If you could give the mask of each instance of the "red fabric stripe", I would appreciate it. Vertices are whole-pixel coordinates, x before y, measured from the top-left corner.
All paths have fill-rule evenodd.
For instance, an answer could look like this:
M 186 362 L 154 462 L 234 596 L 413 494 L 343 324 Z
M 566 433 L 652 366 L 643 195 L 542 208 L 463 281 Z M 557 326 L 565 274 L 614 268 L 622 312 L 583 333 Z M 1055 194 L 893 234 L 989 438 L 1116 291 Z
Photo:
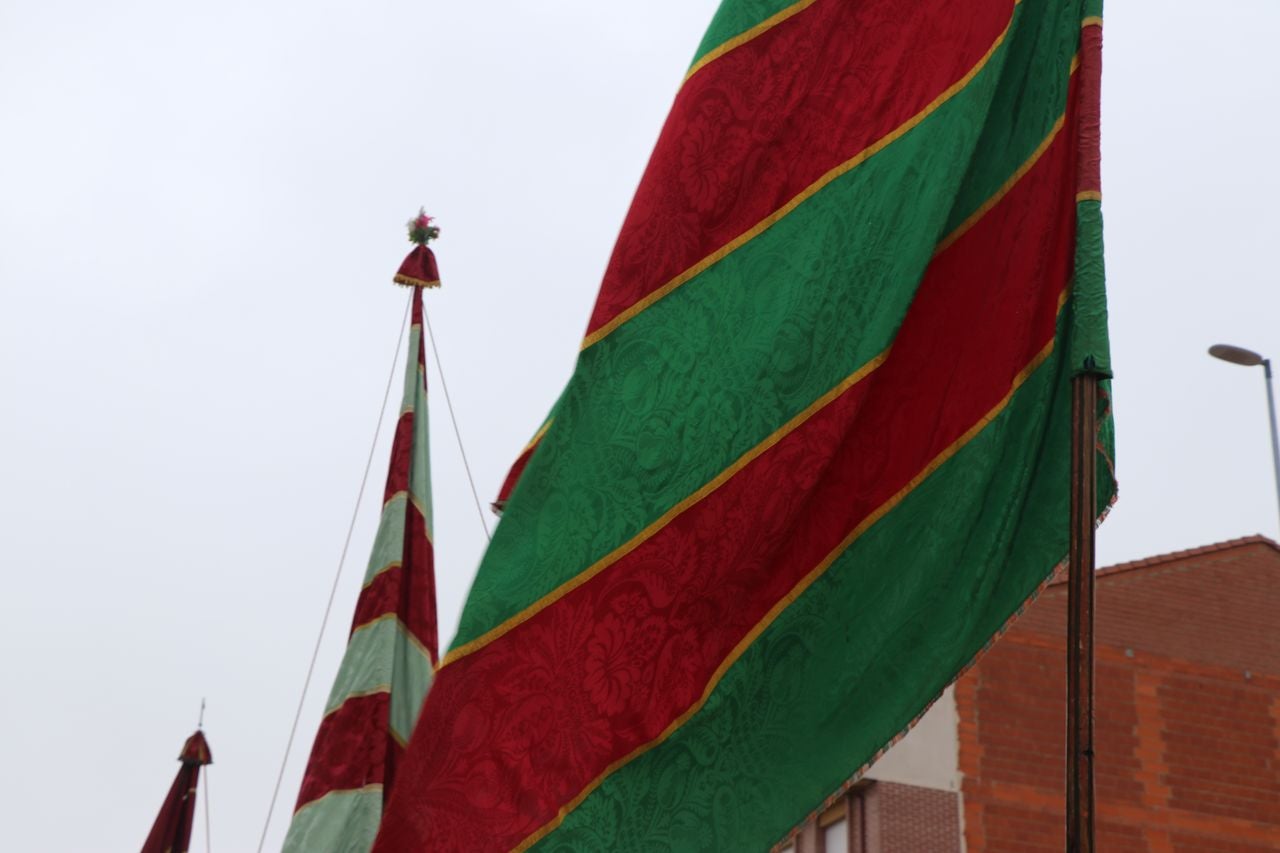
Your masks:
M 371 695 L 351 698 L 322 721 L 313 746 L 313 755 L 325 755 L 326 761 L 309 763 L 295 810 L 333 791 L 358 789 L 371 784 L 384 784 L 384 796 L 388 787 L 387 768 L 403 750 L 388 734 L 389 696 L 385 692 Z
M 424 389 L 426 388 L 425 365 L 425 342 L 423 334 L 424 328 L 424 312 L 421 288 L 415 288 L 412 303 L 412 326 L 417 327 L 420 331 L 417 358 L 419 368 L 423 370 L 422 381 Z
M 1079 180 L 1077 192 L 1101 192 L 1100 155 L 1100 120 L 1102 41 L 1102 28 L 1099 24 L 1082 28 L 1079 56 L 1079 129 L 1078 142 Z
M 383 500 L 384 504 L 396 493 L 408 490 L 412 459 L 414 451 L 413 440 L 415 411 L 402 412 L 396 425 Z M 421 328 L 423 321 L 422 290 L 414 287 L 412 302 L 412 325 Z M 425 389 L 425 355 L 423 338 L 420 334 L 416 361 L 421 372 L 422 382 Z
M 413 449 L 413 435 L 415 414 L 412 410 L 402 413 L 397 422 L 393 440 L 388 473 L 383 499 L 385 505 L 396 493 L 408 491 Z
M 412 325 L 417 326 L 421 326 L 423 322 L 423 312 L 422 293 L 420 288 L 416 288 L 412 296 Z M 437 275 L 427 280 L 434 280 L 439 279 Z M 434 270 L 434 259 L 431 266 Z M 430 250 L 425 251 L 430 255 Z
M 407 507 L 405 522 L 405 544 L 401 565 L 382 571 L 361 594 L 357 602 L 352 631 L 386 614 L 395 614 L 408 630 L 429 651 L 433 665 L 437 662 L 438 649 L 433 551 L 432 544 L 425 534 L 425 521 L 418 509 L 410 502 Z
M 496 510 L 501 511 L 509 498 L 537 447 L 536 442 L 524 450 L 511 467 L 495 501 L 492 505 Z
M 386 820 L 375 851 L 508 849 L 542 826 L 610 764 L 650 741 L 697 699 L 717 667 L 766 612 L 858 525 L 999 403 L 1015 378 L 1054 337 L 1059 297 L 1069 281 L 1074 240 L 1075 139 L 1062 133 L 1032 170 L 1002 201 L 930 266 L 887 362 L 625 558 L 495 641 L 439 671 L 419 728 L 432 736 L 414 739 L 403 785 Z
M 438 661 L 437 603 L 432 543 L 423 535 L 409 535 L 411 531 L 425 531 L 425 518 L 411 502 L 408 507 L 404 554 L 402 566 L 408 569 L 397 610 L 401 621 L 428 651 L 433 665 Z
M 188 850 L 192 829 L 200 764 L 184 764 L 178 772 L 150 832 L 141 849 L 141 853 L 169 853 Z
M 850 159 L 918 113 L 976 65 L 1008 23 L 1014 4 L 1006 0 L 955 3 L 944 0 L 866 0 L 858 3 L 820 2 L 720 58 L 686 82 L 677 97 L 633 201 L 608 266 L 587 333 L 593 333 L 629 307 L 759 223 L 831 169 Z

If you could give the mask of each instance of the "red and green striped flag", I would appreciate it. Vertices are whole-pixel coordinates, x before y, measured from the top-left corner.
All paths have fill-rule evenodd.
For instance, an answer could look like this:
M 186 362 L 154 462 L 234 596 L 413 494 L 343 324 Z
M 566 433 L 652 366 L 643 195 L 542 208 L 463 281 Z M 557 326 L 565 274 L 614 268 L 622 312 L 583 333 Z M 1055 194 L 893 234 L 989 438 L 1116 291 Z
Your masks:
M 457 638 L 442 662 L 374 849 L 378 851 L 764 850 L 910 725 L 1037 590 L 1068 552 L 1070 381 L 1080 372 L 1108 373 L 1098 176 L 1099 0 L 802 0 L 725 0 L 684 82 L 621 231 L 571 380 L 518 478 L 466 604 Z M 1109 419 L 1099 433 L 1102 507 L 1113 497 Z
M 402 403 L 393 443 L 380 521 L 356 610 L 349 641 L 318 730 L 284 847 L 290 853 L 357 853 L 371 848 L 396 771 L 426 695 L 437 658 L 437 632 L 431 518 L 431 503 L 422 296 L 420 286 L 413 286 L 412 321 Z

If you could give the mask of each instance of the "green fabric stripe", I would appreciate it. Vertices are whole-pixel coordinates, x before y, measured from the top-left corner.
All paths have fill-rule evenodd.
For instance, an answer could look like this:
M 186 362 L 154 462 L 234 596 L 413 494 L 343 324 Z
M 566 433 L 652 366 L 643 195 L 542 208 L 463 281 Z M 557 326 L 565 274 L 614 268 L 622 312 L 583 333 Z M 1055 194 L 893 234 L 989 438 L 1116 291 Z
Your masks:
M 394 692 L 404 692 L 405 699 L 421 701 L 431 681 L 432 669 L 430 660 L 407 635 L 396 620 L 387 618 L 356 630 L 349 642 L 325 708 L 325 714 L 332 712 L 350 696 L 370 693 L 394 685 Z M 410 732 L 416 716 L 416 710 L 408 717 L 401 716 L 400 722 L 405 728 L 397 728 L 398 733 Z M 393 695 L 393 709 L 398 702 Z
M 991 108 L 944 232 L 950 233 L 994 195 L 1022 164 L 1027 161 L 1050 132 L 1054 124 L 1066 110 L 1071 61 L 1079 46 L 1079 9 L 1073 4 L 1033 2 L 1024 4 L 1009 43 L 1009 54 L 992 102 Z
M 972 82 L 913 130 L 809 199 L 789 216 L 586 351 L 558 406 L 557 417 L 515 490 L 468 598 L 454 646 L 467 642 L 525 608 L 617 548 L 884 349 L 893 338 L 944 228 L 995 91 L 1009 43 L 1008 39 Z M 904 206 L 903 195 L 918 201 Z
M 1101 205 L 1096 199 L 1077 202 L 1077 243 L 1075 257 L 1076 281 L 1075 299 L 1078 304 L 1070 363 L 1075 371 L 1082 372 L 1089 370 L 1110 378 L 1112 371 L 1108 333 L 1108 315 L 1104 281 L 1103 232 Z
M 1095 16 L 1101 17 L 1103 14 L 1103 0 L 1084 0 L 1082 18 L 1086 17 Z
M 363 583 L 367 586 L 377 575 L 393 563 L 398 563 L 402 560 L 404 544 L 404 530 L 407 496 L 401 492 L 384 506 L 375 537 Z
M 405 371 L 401 412 L 414 411 L 413 440 L 414 444 L 409 479 L 409 491 L 413 494 L 424 514 L 429 534 L 433 529 L 430 483 L 429 424 L 428 414 L 425 366 L 419 366 L 418 355 L 422 344 L 422 327 L 414 324 L 411 328 L 407 363 Z
M 396 644 L 393 668 L 393 687 L 390 699 L 389 720 L 390 729 L 402 743 L 407 743 L 416 723 L 423 703 L 434 677 L 434 670 L 429 659 L 401 628 L 396 635 Z
M 721 4 L 695 54 L 694 63 L 705 55 L 731 39 L 737 37 L 778 13 L 795 5 L 796 0 L 740 0 L 740 2 L 726 2 Z
M 373 789 L 334 792 L 306 806 L 294 815 L 281 853 L 315 853 L 320 850 L 329 853 L 369 853 L 381 819 L 383 792 L 379 786 Z
M 422 341 L 422 327 L 415 324 L 410 327 L 410 335 L 408 345 L 406 364 L 403 379 L 401 413 L 414 410 L 414 403 L 417 398 L 416 391 L 420 383 L 418 379 L 420 372 L 418 361 L 418 354 Z
M 897 734 L 900 726 L 933 698 L 1024 602 L 1067 551 L 1070 372 L 1063 358 L 1054 358 L 1037 370 L 998 418 L 871 529 L 769 627 L 728 672 L 703 709 L 661 745 L 614 773 L 535 849 L 543 851 L 755 850 L 762 839 L 782 836 Z M 957 494 L 982 495 L 982 500 L 956 502 Z M 1107 477 L 1104 490 L 1107 501 L 1115 488 Z

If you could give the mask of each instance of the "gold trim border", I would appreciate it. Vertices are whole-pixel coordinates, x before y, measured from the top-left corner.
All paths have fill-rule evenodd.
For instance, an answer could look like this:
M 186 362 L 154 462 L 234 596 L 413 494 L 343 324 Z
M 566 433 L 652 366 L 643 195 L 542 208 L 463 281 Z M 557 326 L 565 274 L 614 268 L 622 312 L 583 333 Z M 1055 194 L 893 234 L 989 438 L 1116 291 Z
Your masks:
M 730 38 L 695 61 L 684 77 L 684 83 L 705 67 L 726 54 L 756 39 L 764 33 L 813 5 L 818 0 L 801 0 L 778 12 L 735 37 Z
M 401 274 L 398 274 L 393 277 L 393 283 L 403 286 L 432 289 L 441 287 L 440 279 L 437 279 L 428 281 Z

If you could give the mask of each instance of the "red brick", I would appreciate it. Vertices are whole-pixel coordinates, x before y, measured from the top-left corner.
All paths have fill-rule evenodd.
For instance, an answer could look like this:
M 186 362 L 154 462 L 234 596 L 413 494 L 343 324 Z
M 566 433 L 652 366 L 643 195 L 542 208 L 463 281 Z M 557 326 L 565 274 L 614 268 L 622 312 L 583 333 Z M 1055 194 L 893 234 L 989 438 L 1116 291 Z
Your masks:
M 1124 822 L 1098 820 L 1098 844 L 1101 851 L 1248 853 L 1280 850 L 1280 600 L 1280 550 L 1267 540 L 1255 538 L 1104 570 L 1097 583 L 1096 786 L 1100 814 L 1126 809 Z M 1065 588 L 1052 585 L 959 683 L 956 693 L 961 728 L 967 735 L 959 742 L 969 853 L 1063 849 L 1062 807 L 1047 811 L 1029 804 L 1063 792 L 1065 771 Z

